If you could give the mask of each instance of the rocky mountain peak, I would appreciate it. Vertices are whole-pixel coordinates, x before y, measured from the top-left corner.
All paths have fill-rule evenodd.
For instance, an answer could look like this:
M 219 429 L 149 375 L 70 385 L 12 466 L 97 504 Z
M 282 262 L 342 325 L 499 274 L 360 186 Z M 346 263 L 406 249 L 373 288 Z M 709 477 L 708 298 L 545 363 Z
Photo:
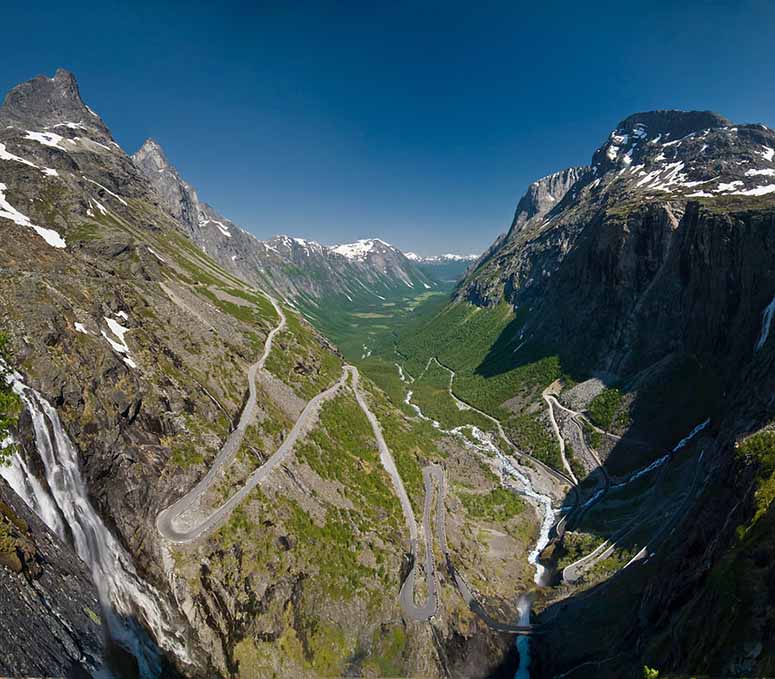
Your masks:
M 519 201 L 511 227 L 511 231 L 518 230 L 528 221 L 537 216 L 541 217 L 546 214 L 562 201 L 567 193 L 574 184 L 589 173 L 589 167 L 571 167 L 542 178 L 530 184 L 526 192 Z
M 657 110 L 632 114 L 619 123 L 616 129 L 625 131 L 638 127 L 642 127 L 646 130 L 649 137 L 661 134 L 676 139 L 683 137 L 693 132 L 699 132 L 709 129 L 731 126 L 731 121 L 721 115 L 710 111 Z
M 638 113 L 628 116 L 612 131 L 604 144 L 595 151 L 592 164 L 600 174 L 623 164 L 627 166 L 640 160 L 647 146 L 673 144 L 691 135 L 706 134 L 713 130 L 732 127 L 732 122 L 715 112 L 704 111 L 657 110 Z
M 133 160 L 137 165 L 157 171 L 167 170 L 178 174 L 169 161 L 161 145 L 155 139 L 149 138 L 144 141 L 142 146 L 131 156 Z
M 634 211 L 663 210 L 669 223 L 678 221 L 692 201 L 708 202 L 723 209 L 733 203 L 740 206 L 775 194 L 775 131 L 759 124 L 733 124 L 723 116 L 707 111 L 678 111 L 671 110 L 639 113 L 626 117 L 595 152 L 591 169 L 573 168 L 550 175 L 531 184 L 519 202 L 511 230 L 493 245 L 470 275 L 468 283 L 461 288 L 466 298 L 480 304 L 488 304 L 507 291 L 515 299 L 513 291 L 534 289 L 550 269 L 543 267 L 540 278 L 520 269 L 533 252 L 538 252 L 548 237 L 566 243 L 552 266 L 561 261 L 570 239 L 579 236 L 587 226 L 600 224 L 600 215 L 627 214 Z
M 200 204 L 196 191 L 181 178 L 176 169 L 170 162 L 160 144 L 149 137 L 138 150 L 131 157 L 132 161 L 155 189 L 162 205 L 169 213 L 184 224 L 192 238 L 199 231 L 202 222 L 207 222 L 207 216 L 202 215 L 204 204 Z
M 15 87 L 7 94 L 0 110 L 0 121 L 6 124 L 19 124 L 29 127 L 45 128 L 60 125 L 69 125 L 87 128 L 95 128 L 107 134 L 107 129 L 99 116 L 86 106 L 82 100 L 75 76 L 67 70 L 59 68 L 53 77 L 38 76 Z

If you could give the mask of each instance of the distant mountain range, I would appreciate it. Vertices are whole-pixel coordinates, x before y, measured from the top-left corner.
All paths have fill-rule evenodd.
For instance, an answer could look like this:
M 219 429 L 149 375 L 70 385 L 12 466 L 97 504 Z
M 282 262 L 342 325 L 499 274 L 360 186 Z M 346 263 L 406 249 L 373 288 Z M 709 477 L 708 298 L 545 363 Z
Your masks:
M 454 284 L 462 278 L 470 266 L 479 259 L 479 255 L 472 254 L 464 255 L 450 253 L 432 256 L 422 256 L 409 251 L 405 256 L 416 265 L 419 269 L 440 282 L 447 284 Z
M 464 255 L 450 253 L 432 256 L 422 256 L 412 252 L 404 253 L 408 259 L 415 262 L 432 264 L 433 263 L 462 262 L 472 262 L 477 260 L 479 256 L 474 254 Z
M 157 142 L 149 138 L 131 158 L 156 190 L 164 209 L 185 225 L 192 240 L 229 271 L 258 285 L 272 289 L 289 301 L 302 304 L 306 302 L 316 303 L 323 298 L 338 297 L 344 302 L 351 302 L 363 297 L 384 297 L 398 290 L 436 288 L 443 282 L 460 277 L 473 256 L 447 255 L 423 258 L 413 254 L 407 256 L 397 248 L 378 238 L 363 239 L 352 243 L 327 246 L 315 241 L 280 234 L 268 240 L 259 240 L 199 199 L 197 191 L 182 178 Z

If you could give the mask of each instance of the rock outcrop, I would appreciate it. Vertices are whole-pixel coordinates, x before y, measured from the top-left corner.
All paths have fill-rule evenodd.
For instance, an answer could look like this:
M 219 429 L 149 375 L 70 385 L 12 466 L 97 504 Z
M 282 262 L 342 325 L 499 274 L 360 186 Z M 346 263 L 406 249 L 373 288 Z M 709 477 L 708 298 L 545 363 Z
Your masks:
M 0 675 L 13 677 L 90 675 L 103 665 L 104 635 L 97 593 L 86 566 L 25 504 L 13 491 L 4 479 L 0 478 L 0 635 L 3 640 L 3 649 L 0 655 Z

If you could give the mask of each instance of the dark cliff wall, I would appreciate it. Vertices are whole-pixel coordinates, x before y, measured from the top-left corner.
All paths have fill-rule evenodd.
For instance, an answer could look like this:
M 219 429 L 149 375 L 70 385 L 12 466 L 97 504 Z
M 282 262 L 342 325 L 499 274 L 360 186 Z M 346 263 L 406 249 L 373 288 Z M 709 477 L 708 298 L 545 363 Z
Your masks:
M 41 676 L 63 677 L 80 676 L 78 672 L 94 671 L 100 665 L 103 652 L 103 632 L 97 595 L 86 566 L 73 551 L 46 527 L 4 480 L 0 477 L 0 637 L 2 644 L 0 655 L 0 676 L 26 677 Z

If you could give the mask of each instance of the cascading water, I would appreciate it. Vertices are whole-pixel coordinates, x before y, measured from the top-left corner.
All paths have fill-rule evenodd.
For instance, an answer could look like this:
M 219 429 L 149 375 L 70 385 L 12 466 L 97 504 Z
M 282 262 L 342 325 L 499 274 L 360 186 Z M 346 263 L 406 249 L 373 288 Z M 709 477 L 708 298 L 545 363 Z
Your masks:
M 493 455 L 499 460 L 503 479 L 510 477 L 518 481 L 518 487 L 513 489 L 531 499 L 544 510 L 537 542 L 528 556 L 528 561 L 535 569 L 534 582 L 540 586 L 544 584 L 546 570 L 538 560 L 539 556 L 549 543 L 549 535 L 557 517 L 557 511 L 553 508 L 551 498 L 535 490 L 529 478 L 517 469 L 508 458 L 494 443 L 490 434 L 485 432 L 475 425 L 464 425 L 447 430 L 442 428 L 440 423 L 425 415 L 419 405 L 412 401 L 413 392 L 408 389 L 404 402 L 415 411 L 418 417 L 431 423 L 433 427 L 448 434 L 459 436 L 465 445 L 474 447 L 489 455 Z M 517 635 L 516 644 L 519 655 L 519 666 L 514 679 L 529 679 L 530 655 L 530 638 L 526 635 Z M 519 625 L 530 625 L 531 603 L 530 596 L 523 594 L 519 599 L 517 606 L 520 615 Z M 468 405 L 453 396 L 451 390 L 452 378 L 450 384 L 450 394 L 454 399 L 459 409 L 469 409 Z M 406 383 L 410 381 L 399 364 L 396 364 L 402 382 Z M 465 431 L 469 432 L 475 443 L 465 435 Z
M 519 664 L 515 679 L 530 679 L 530 674 L 529 670 L 531 661 L 530 654 L 530 640 L 529 636 L 523 635 L 519 635 L 516 640 L 516 644 L 519 655 Z M 519 624 L 526 626 L 530 624 L 531 606 L 530 598 L 526 595 L 522 595 L 519 600 L 517 607 L 520 614 Z
M 38 393 L 24 384 L 19 373 L 9 371 L 6 378 L 30 415 L 34 431 L 36 448 L 44 467 L 49 493 L 31 472 L 26 462 L 18 451 L 13 457 L 10 465 L 0 468 L 0 473 L 44 522 L 65 541 L 71 536 L 77 554 L 89 567 L 100 598 L 109 634 L 112 640 L 136 658 L 140 677 L 147 678 L 158 677 L 162 671 L 159 649 L 136 619 L 141 619 L 163 648 L 175 654 L 184 661 L 188 660 L 184 643 L 172 630 L 167 622 L 168 612 L 161 609 L 162 599 L 155 590 L 138 576 L 129 556 L 113 536 L 92 506 L 79 468 L 77 451 L 67 435 L 55 409 Z

